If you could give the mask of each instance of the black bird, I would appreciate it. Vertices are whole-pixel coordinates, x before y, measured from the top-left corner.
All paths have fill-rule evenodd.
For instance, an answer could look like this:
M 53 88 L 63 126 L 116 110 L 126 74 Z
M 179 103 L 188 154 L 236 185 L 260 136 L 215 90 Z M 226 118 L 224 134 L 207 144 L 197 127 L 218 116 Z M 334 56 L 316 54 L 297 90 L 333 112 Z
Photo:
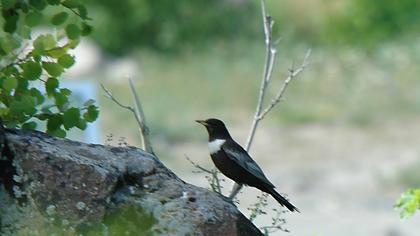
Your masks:
M 275 187 L 267 178 L 259 166 L 241 146 L 232 139 L 225 125 L 221 120 L 212 118 L 205 120 L 197 120 L 195 121 L 205 126 L 209 135 L 209 142 L 208 144 L 211 157 L 216 167 L 226 176 L 239 184 L 243 184 L 254 187 L 273 196 L 281 205 L 287 207 L 291 212 L 295 211 L 299 212 L 299 210 L 286 199 L 277 192 L 275 191 Z

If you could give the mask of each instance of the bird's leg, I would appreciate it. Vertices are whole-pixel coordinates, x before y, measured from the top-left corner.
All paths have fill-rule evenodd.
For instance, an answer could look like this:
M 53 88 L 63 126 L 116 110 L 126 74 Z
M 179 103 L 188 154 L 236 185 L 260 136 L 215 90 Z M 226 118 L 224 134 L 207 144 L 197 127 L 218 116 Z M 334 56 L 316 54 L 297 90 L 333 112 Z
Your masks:
M 230 199 L 233 199 L 238 193 L 241 189 L 242 188 L 242 184 L 237 183 L 234 185 L 234 189 L 233 187 L 231 194 L 229 196 Z

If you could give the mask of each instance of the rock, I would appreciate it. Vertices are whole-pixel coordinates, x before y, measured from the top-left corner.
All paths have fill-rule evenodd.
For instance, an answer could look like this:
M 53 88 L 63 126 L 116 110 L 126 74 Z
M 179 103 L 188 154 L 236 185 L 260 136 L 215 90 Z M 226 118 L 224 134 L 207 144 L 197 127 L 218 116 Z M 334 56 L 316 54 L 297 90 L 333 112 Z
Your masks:
M 40 235 L 51 234 L 57 230 L 64 235 L 85 234 L 94 235 L 258 235 L 263 235 L 234 205 L 218 194 L 184 182 L 162 164 L 157 157 L 133 147 L 116 147 L 88 144 L 49 136 L 37 131 L 9 131 L 5 135 L 14 154 L 13 163 L 16 175 L 12 177 L 17 187 L 13 189 L 13 198 L 5 191 L 0 189 L 0 234 L 31 232 L 30 235 Z M 15 198 L 26 200 L 17 206 Z

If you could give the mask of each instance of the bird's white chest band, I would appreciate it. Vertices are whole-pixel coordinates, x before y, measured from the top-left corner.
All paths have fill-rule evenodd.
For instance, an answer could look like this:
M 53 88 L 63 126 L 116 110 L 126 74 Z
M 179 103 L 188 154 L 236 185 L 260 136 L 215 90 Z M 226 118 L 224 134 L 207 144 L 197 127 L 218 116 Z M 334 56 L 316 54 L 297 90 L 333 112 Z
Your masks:
M 210 154 L 214 154 L 218 152 L 219 150 L 220 152 L 221 146 L 227 141 L 223 139 L 216 139 L 208 143 L 208 147 L 209 147 Z

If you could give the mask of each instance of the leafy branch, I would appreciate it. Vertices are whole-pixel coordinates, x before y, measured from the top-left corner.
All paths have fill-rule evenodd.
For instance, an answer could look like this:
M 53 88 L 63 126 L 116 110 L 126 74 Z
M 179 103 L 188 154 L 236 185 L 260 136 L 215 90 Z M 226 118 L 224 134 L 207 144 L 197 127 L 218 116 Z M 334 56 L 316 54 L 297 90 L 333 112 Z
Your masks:
M 418 189 L 409 189 L 404 192 L 399 199 L 395 205 L 395 209 L 396 208 L 400 210 L 400 217 L 404 219 L 409 217 L 413 215 L 416 211 L 420 210 L 420 188 Z
M 80 43 L 80 38 L 89 34 L 93 28 L 86 22 L 89 20 L 88 13 L 83 3 L 74 0 L 58 1 L 2 1 L 2 27 L 0 31 L 0 116 L 8 128 L 36 129 L 39 124 L 45 123 L 47 133 L 64 138 L 68 130 L 75 128 L 83 130 L 87 128 L 87 123 L 93 122 L 97 119 L 99 111 L 93 100 L 88 100 L 81 106 L 74 106 L 70 101 L 72 93 L 69 89 L 60 87 L 61 76 L 75 64 L 75 58 L 70 52 Z M 33 28 L 43 23 L 54 30 L 35 37 L 32 32 Z M 72 21 L 68 20 L 68 9 L 73 9 L 78 13 Z M 46 18 L 50 21 L 42 21 Z

